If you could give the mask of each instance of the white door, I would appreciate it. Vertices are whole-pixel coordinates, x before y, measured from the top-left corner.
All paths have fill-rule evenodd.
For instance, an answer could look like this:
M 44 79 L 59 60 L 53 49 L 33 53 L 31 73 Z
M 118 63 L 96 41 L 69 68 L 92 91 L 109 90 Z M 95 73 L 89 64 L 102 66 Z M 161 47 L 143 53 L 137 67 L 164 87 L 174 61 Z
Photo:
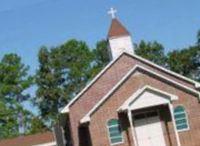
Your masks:
M 155 112 L 151 112 L 139 114 L 134 116 L 134 123 L 136 134 L 138 145 L 139 146 L 166 146 L 162 129 L 161 122 L 157 113 L 157 112 L 153 111 Z

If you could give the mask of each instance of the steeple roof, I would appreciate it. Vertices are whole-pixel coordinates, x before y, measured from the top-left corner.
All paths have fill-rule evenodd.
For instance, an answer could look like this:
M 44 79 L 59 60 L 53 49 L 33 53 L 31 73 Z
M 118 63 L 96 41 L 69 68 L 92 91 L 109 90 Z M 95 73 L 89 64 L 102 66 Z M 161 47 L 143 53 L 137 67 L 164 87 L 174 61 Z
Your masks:
M 123 36 L 126 35 L 130 35 L 126 28 L 122 25 L 118 19 L 114 18 L 114 20 L 113 18 L 111 24 L 108 34 L 108 38 L 115 37 Z

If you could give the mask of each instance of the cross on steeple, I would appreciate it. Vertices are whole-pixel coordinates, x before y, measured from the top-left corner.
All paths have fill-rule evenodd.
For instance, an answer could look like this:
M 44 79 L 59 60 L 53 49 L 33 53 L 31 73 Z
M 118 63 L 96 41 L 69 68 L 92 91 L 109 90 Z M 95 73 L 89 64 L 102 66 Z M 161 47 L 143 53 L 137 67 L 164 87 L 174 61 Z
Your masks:
M 120 19 L 116 19 L 116 17 L 115 13 L 117 12 L 116 9 L 112 8 L 110 8 L 110 10 L 108 12 L 109 16 L 110 14 L 112 18 L 110 27 L 108 33 L 107 38 L 109 42 L 108 49 L 110 57 L 111 60 L 115 59 L 120 56 L 123 52 L 128 52 L 130 54 L 134 54 L 134 48 L 131 37 L 130 33 L 128 31 L 119 20 Z
M 117 13 L 117 10 L 111 7 L 109 11 L 108 12 L 109 16 L 110 14 L 112 19 L 116 18 L 116 14 L 114 13 Z

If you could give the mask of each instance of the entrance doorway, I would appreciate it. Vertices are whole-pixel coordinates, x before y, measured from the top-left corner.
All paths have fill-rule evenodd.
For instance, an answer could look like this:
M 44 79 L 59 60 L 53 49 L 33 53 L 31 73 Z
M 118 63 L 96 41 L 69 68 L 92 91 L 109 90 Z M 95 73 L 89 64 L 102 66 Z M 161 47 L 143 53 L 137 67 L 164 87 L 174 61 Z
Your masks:
M 149 112 L 145 112 L 133 115 L 133 118 L 136 135 L 138 146 L 166 146 L 165 140 L 164 138 L 163 131 L 161 123 L 158 112 L 156 111 L 151 111 Z

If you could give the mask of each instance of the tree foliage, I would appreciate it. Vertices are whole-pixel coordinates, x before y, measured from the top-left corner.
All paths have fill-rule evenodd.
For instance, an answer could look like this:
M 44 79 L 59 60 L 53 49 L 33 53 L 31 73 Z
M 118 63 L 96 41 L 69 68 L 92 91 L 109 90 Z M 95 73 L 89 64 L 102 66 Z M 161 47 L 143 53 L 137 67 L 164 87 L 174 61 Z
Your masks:
M 41 48 L 38 56 L 40 65 L 36 75 L 36 81 L 38 88 L 36 94 L 36 98 L 35 102 L 38 106 L 41 112 L 42 117 L 51 122 L 57 118 L 60 108 L 67 104 L 69 100 L 83 88 L 88 81 L 90 77 L 91 63 L 93 58 L 93 54 L 85 42 L 74 40 L 69 40 L 69 41 L 57 47 L 50 49 L 45 48 Z
M 197 35 L 197 44 L 193 45 L 194 46 L 190 46 L 187 48 L 182 49 L 178 50 L 175 50 L 169 53 L 168 54 L 168 62 L 170 69 L 176 72 L 188 77 L 197 81 L 200 81 L 200 44 L 199 46 L 200 40 L 200 30 Z
M 0 101 L 0 139 L 4 138 L 8 138 L 13 137 L 19 135 L 18 126 L 17 118 L 16 114 L 17 115 L 16 111 L 13 110 L 8 108 L 4 102 Z
M 102 41 L 98 41 L 96 44 L 96 48 L 92 50 L 94 51 L 92 52 L 94 56 L 93 61 L 94 63 L 92 67 L 91 76 L 93 77 L 104 67 L 109 63 L 110 59 L 108 49 L 107 50 L 108 45 L 108 41 L 104 40 L 100 40 Z
M 49 49 L 45 47 L 41 48 L 38 56 L 40 65 L 38 70 L 36 74 L 36 81 L 38 88 L 36 94 L 35 103 L 39 108 L 41 112 L 41 116 L 51 123 L 51 126 L 53 121 L 58 118 L 59 109 L 63 107 L 91 80 L 109 61 L 109 57 L 107 51 L 107 41 L 103 40 L 98 42 L 95 49 L 91 49 L 87 46 L 85 42 L 79 41 L 73 39 L 68 41 L 62 45 Z
M 33 79 L 32 77 L 28 75 L 28 71 L 29 67 L 24 65 L 21 60 L 21 59 L 18 55 L 14 54 L 6 54 L 2 59 L 0 63 L 0 111 L 1 115 L 0 126 L 0 138 L 11 137 L 15 136 L 20 134 L 20 129 L 24 129 L 28 128 L 28 118 L 30 117 L 28 111 L 26 111 L 23 107 L 22 102 L 27 101 L 29 97 L 30 97 L 28 93 L 25 93 L 26 89 L 28 89 L 32 84 Z
M 197 34 L 197 45 L 200 46 L 200 29 Z
M 33 116 L 29 122 L 30 126 L 28 130 L 27 129 L 27 134 L 34 134 L 44 132 L 50 129 L 48 129 L 48 128 L 44 123 L 42 119 L 42 117 L 36 116 L 34 116 L 34 118 Z
M 21 61 L 21 59 L 18 55 L 14 54 L 6 54 L 3 58 L 0 63 L 0 84 L 1 82 L 0 91 L 0 96 L 1 100 L 5 100 L 8 101 L 10 107 L 11 105 L 12 107 L 12 103 L 16 103 L 17 102 L 19 104 L 24 101 L 28 99 L 29 95 L 24 92 L 27 89 L 31 86 L 33 79 L 32 77 L 28 75 L 28 71 L 29 67 L 24 65 Z
M 168 56 L 168 62 L 170 69 L 178 73 L 191 78 L 195 80 L 200 81 L 200 74 L 199 76 L 200 70 L 200 47 L 198 46 L 194 46 L 180 50 L 175 50 L 169 53 Z
M 153 62 L 157 64 L 162 66 L 166 66 L 166 57 L 164 51 L 164 47 L 162 45 L 155 41 L 156 42 L 148 42 L 142 41 L 137 45 L 135 47 L 135 53 L 140 56 Z
M 196 44 L 187 48 L 172 50 L 174 51 L 168 52 L 166 55 L 164 52 L 164 47 L 160 44 L 156 42 L 148 42 L 142 41 L 137 45 L 136 46 L 135 53 L 140 56 L 149 60 L 157 64 L 167 68 L 173 71 L 188 77 L 197 81 L 200 81 L 200 45 Z M 197 38 L 197 42 L 199 42 L 200 32 L 199 33 Z

